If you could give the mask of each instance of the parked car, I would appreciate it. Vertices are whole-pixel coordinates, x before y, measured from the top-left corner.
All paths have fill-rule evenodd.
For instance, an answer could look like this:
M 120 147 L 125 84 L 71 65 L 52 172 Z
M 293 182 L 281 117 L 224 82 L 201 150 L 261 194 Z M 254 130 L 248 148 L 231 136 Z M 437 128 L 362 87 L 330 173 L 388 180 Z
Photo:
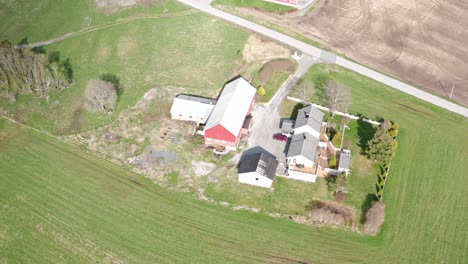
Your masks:
M 273 138 L 274 140 L 283 141 L 287 141 L 288 139 L 288 137 L 286 135 L 282 134 L 275 134 L 274 136 L 273 134 Z

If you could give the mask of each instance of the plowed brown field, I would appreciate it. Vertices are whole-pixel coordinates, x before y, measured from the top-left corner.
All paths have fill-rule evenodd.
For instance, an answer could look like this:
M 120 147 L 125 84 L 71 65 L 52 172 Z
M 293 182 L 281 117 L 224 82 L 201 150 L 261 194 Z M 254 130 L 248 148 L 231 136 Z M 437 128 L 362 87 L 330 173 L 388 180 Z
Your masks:
M 279 14 L 266 13 L 258 10 L 242 8 L 242 12 L 267 20 L 319 42 L 361 63 L 401 79 L 416 86 L 443 97 L 449 97 L 452 87 L 454 87 L 452 99 L 461 104 L 468 106 L 468 18 L 468 2 L 464 0 L 437 0 L 427 1 L 405 0 L 324 0 L 319 2 L 315 9 L 304 16 L 296 17 L 293 13 Z

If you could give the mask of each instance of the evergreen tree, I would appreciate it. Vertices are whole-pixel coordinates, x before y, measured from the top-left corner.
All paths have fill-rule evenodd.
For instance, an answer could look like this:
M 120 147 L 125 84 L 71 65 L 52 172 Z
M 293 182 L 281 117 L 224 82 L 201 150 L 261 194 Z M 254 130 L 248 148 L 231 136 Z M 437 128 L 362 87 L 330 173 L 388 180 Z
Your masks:
M 368 150 L 367 152 L 370 158 L 383 164 L 388 163 L 392 157 L 393 153 L 393 140 L 390 134 L 387 129 L 386 129 L 381 126 L 377 130 L 373 138 L 368 141 Z

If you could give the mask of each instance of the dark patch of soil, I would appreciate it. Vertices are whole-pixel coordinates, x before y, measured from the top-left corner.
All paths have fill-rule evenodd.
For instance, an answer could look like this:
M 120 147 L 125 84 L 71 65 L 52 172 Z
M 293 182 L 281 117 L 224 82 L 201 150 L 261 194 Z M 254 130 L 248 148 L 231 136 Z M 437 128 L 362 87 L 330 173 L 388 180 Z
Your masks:
M 291 74 L 294 70 L 294 64 L 292 61 L 288 60 L 275 60 L 273 61 L 267 62 L 262 68 L 260 71 L 259 75 L 259 79 L 262 84 L 266 83 L 271 77 L 274 73 L 279 72 L 291 72 Z

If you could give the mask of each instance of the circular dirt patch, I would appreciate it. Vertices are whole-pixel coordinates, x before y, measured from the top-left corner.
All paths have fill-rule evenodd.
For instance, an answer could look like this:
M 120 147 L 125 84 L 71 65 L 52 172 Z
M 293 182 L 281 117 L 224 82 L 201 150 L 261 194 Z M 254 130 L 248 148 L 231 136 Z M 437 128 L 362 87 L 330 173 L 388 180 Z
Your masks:
M 271 77 L 274 73 L 279 72 L 288 72 L 292 73 L 294 70 L 294 63 L 290 60 L 275 60 L 273 61 L 267 62 L 262 68 L 259 73 L 259 79 L 261 83 L 265 84 Z

